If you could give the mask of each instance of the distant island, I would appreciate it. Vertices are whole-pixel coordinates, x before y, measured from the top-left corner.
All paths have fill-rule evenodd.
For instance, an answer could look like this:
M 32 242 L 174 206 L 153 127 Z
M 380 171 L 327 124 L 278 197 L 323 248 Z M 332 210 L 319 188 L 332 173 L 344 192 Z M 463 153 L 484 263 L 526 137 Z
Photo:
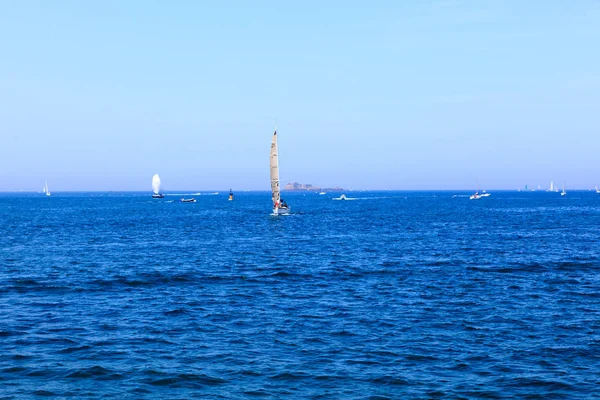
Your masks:
M 318 187 L 311 184 L 303 184 L 296 182 L 286 184 L 283 190 L 288 191 L 339 191 L 343 191 L 344 189 L 340 187 L 324 188 Z

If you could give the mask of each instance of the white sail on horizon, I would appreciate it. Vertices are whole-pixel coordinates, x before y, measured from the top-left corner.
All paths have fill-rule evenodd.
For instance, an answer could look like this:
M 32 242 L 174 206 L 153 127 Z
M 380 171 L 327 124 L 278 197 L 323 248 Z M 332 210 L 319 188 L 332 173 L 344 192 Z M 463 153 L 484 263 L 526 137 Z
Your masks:
M 161 182 L 160 178 L 158 174 L 155 174 L 152 179 L 152 185 L 153 191 L 155 194 L 159 194 L 160 190 Z

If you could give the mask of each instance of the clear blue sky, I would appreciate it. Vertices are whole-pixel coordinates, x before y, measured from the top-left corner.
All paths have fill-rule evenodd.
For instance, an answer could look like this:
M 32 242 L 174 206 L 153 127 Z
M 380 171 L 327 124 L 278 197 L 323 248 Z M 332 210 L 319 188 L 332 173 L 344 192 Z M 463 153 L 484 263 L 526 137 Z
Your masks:
M 586 188 L 600 183 L 600 0 L 516 0 L 496 1 L 474 0 L 236 2 L 171 1 L 29 1 L 3 1 L 0 14 L 0 190 L 39 190 L 47 178 L 53 190 L 150 190 L 151 175 L 159 172 L 166 190 L 268 189 L 268 154 L 275 117 L 280 135 L 281 180 L 367 189 L 411 189 L 506 188 L 566 181 L 568 186 Z

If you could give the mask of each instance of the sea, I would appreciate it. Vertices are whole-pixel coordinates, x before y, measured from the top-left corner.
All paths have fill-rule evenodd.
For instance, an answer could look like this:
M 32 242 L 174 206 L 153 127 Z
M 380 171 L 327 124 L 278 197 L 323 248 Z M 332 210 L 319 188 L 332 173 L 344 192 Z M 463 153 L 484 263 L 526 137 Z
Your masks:
M 544 192 L 492 192 L 490 197 L 470 201 L 468 192 L 352 192 L 346 192 L 347 201 L 335 200 L 342 193 L 283 193 L 293 212 L 287 216 L 272 216 L 269 192 L 234 192 L 235 201 L 227 201 L 228 192 L 168 193 L 164 199 L 152 199 L 148 193 L 106 193 L 0 194 L 0 398 L 231 399 L 600 399 L 600 193 L 571 190 L 566 196 Z M 179 203 L 180 197 L 196 197 L 197 203 Z

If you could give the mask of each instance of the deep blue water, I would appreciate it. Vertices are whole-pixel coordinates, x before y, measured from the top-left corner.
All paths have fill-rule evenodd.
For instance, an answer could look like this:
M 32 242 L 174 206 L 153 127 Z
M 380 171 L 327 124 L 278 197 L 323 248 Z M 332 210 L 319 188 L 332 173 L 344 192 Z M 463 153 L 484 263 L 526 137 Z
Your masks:
M 170 202 L 179 195 L 153 201 L 147 194 L 108 194 L 0 195 L 0 398 L 57 397 L 112 398 L 366 398 L 598 398 L 600 383 L 600 196 L 593 192 L 547 193 L 498 192 L 476 202 L 449 192 L 351 192 L 352 201 L 332 201 L 332 195 L 286 194 L 294 215 L 271 217 L 269 193 L 240 193 L 229 203 L 226 194 L 197 196 L 197 204 Z

